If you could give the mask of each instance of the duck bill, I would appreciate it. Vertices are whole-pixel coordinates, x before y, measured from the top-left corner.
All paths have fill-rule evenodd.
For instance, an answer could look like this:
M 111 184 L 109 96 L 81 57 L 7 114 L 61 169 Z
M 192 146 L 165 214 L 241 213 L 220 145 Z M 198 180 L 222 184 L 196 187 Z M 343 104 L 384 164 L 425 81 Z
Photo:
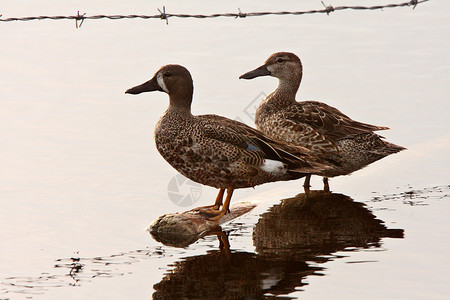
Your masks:
M 139 94 L 144 92 L 159 91 L 163 91 L 159 85 L 158 85 L 156 77 L 155 77 L 150 80 L 140 85 L 133 87 L 129 89 L 124 93 L 129 94 Z
M 259 67 L 240 76 L 239 79 L 252 79 L 257 77 L 271 75 L 271 73 L 268 69 L 266 65 L 263 65 Z

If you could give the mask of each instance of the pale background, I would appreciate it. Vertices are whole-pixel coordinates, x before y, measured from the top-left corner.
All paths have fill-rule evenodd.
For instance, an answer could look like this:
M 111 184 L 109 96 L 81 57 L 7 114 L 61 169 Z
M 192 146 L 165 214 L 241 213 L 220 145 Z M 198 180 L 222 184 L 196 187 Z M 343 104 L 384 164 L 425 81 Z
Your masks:
M 0 23 L 0 283 L 0 298 L 67 299 L 142 299 L 151 297 L 153 284 L 159 282 L 170 264 L 182 257 L 204 254 L 209 247 L 217 248 L 217 240 L 204 240 L 186 249 L 167 249 L 173 256 L 138 260 L 131 264 L 119 264 L 117 272 L 125 275 L 83 281 L 72 287 L 70 278 L 62 277 L 60 287 L 54 289 L 52 281 L 18 294 L 19 289 L 7 284 L 28 277 L 31 286 L 42 273 L 63 275 L 66 270 L 55 270 L 53 266 L 59 258 L 104 256 L 160 246 L 145 232 L 145 227 L 160 214 L 188 209 L 174 205 L 167 196 L 167 184 L 176 173 L 158 154 L 153 142 L 153 127 L 169 102 L 163 92 L 133 96 L 123 94 L 126 89 L 150 79 L 160 66 L 170 63 L 182 64 L 192 72 L 195 88 L 193 114 L 215 113 L 254 124 L 244 110 L 262 91 L 267 94 L 277 86 L 274 78 L 258 78 L 251 81 L 238 80 L 239 75 L 260 65 L 274 51 L 292 51 L 299 55 L 304 65 L 303 81 L 297 98 L 322 101 L 338 108 L 356 120 L 391 127 L 383 135 L 390 141 L 408 148 L 405 152 L 384 159 L 350 176 L 331 179 L 331 188 L 364 203 L 374 196 L 449 184 L 450 161 L 449 157 L 450 25 L 448 14 L 450 2 L 434 0 L 416 7 L 387 9 L 380 11 L 347 11 L 316 15 L 204 19 L 170 19 L 168 27 L 163 20 L 86 20 L 79 30 L 73 20 Z M 405 229 L 405 240 L 385 240 L 383 252 L 353 252 L 349 260 L 373 260 L 377 263 L 346 264 L 344 258 L 325 264 L 327 276 L 307 278 L 309 285 L 289 296 L 307 299 L 444 299 L 449 295 L 448 197 L 441 200 L 428 199 L 427 206 L 412 207 L 398 202 L 373 204 L 376 215 L 390 227 Z M 48 1 L 1 0 L 0 9 L 3 18 L 44 15 L 105 14 L 154 14 L 164 5 L 169 13 L 193 13 L 242 12 L 323 9 L 320 1 L 189 1 Z M 272 203 L 301 191 L 299 182 L 270 184 L 236 192 L 232 201 L 272 196 Z M 232 249 L 254 251 L 250 235 L 244 235 L 231 244 Z M 204 186 L 198 206 L 213 202 L 216 190 Z M 370 1 L 330 1 L 332 5 L 371 5 Z M 259 213 L 252 212 L 245 222 L 256 223 Z M 314 178 L 313 188 L 321 187 L 319 178 Z

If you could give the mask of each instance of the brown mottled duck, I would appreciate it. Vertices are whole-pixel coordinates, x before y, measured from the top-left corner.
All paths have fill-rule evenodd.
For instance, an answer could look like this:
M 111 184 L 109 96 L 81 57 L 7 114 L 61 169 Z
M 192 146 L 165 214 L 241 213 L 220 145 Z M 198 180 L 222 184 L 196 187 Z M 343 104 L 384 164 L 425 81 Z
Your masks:
M 328 177 L 347 175 L 391 154 L 404 150 L 405 148 L 385 141 L 373 131 L 390 129 L 388 127 L 371 125 L 353 120 L 335 108 L 321 102 L 313 101 L 307 101 L 297 102 L 295 98 L 300 85 L 303 73 L 302 64 L 299 58 L 295 54 L 287 52 L 280 52 L 271 55 L 262 66 L 240 76 L 241 79 L 251 79 L 261 76 L 270 76 L 278 78 L 279 82 L 278 87 L 261 102 L 256 111 L 255 122 L 257 128 L 271 138 L 293 145 L 302 146 L 311 150 L 312 154 L 322 158 L 331 168 L 320 170 L 314 174 L 323 176 L 324 190 L 329 191 Z M 309 189 L 311 175 L 307 175 L 304 182 L 305 189 Z
M 158 151 L 169 164 L 186 177 L 196 182 L 220 189 L 214 205 L 200 208 L 201 212 L 209 218 L 215 220 L 220 218 L 227 213 L 234 189 L 251 187 L 268 182 L 291 180 L 303 177 L 311 173 L 316 173 L 328 167 L 320 163 L 316 162 L 316 158 L 308 154 L 309 150 L 303 147 L 289 146 L 281 142 L 276 142 L 257 130 L 239 122 L 216 115 L 192 115 L 191 108 L 193 93 L 193 83 L 191 75 L 187 69 L 179 65 L 167 65 L 160 68 L 150 80 L 142 84 L 127 90 L 127 94 L 139 94 L 143 92 L 160 91 L 169 94 L 169 106 L 158 122 L 155 129 L 155 140 Z M 223 205 L 222 201 L 225 189 L 227 194 Z

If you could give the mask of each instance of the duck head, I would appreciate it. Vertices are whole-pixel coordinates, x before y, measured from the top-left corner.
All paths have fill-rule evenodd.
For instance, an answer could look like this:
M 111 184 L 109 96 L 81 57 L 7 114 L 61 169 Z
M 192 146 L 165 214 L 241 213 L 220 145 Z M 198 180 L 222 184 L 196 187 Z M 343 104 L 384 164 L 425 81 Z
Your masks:
M 280 84 L 283 83 L 283 84 L 287 83 L 294 86 L 299 86 L 302 76 L 302 65 L 300 60 L 298 56 L 292 53 L 288 52 L 279 52 L 273 54 L 267 59 L 263 65 L 240 76 L 239 79 L 252 79 L 261 76 L 270 76 L 278 78 L 280 80 Z
M 142 84 L 129 89 L 124 93 L 129 94 L 139 94 L 144 92 L 159 91 L 166 92 L 169 96 L 171 106 L 190 109 L 193 93 L 193 81 L 190 73 L 184 66 L 171 64 L 161 67 L 154 75 L 152 79 Z

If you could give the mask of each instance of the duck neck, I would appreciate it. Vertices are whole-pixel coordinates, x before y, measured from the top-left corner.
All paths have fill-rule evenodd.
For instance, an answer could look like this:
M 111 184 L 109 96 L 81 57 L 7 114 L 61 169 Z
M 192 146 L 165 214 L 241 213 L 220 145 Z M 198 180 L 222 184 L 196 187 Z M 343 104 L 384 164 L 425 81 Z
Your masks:
M 182 102 L 178 102 L 175 98 L 175 100 L 171 98 L 170 99 L 169 109 L 175 111 L 186 112 L 190 114 L 191 114 L 191 103 Z
M 299 80 L 295 80 L 291 79 L 292 80 L 279 79 L 279 83 L 277 88 L 273 93 L 271 98 L 278 102 L 295 102 L 295 97 L 300 85 L 301 78 L 297 79 Z
M 180 90 L 175 93 L 170 93 L 169 96 L 170 102 L 169 106 L 169 110 L 177 111 L 186 113 L 191 116 L 191 106 L 193 94 L 193 89 L 182 89 L 184 90 Z

